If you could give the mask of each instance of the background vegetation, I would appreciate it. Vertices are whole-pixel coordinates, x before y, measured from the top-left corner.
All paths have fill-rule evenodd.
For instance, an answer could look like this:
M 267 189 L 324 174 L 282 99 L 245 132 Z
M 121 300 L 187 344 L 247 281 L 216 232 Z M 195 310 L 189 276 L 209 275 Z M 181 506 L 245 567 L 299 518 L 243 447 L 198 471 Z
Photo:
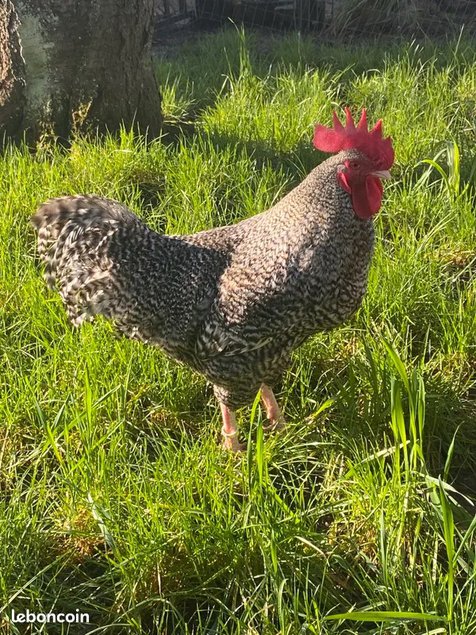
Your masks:
M 89 611 L 92 624 L 88 628 L 48 626 L 41 632 L 288 634 L 311 633 L 443 633 L 470 635 L 476 632 L 475 478 L 476 452 L 475 335 L 475 171 L 476 59 L 474 47 L 461 41 L 449 45 L 331 46 L 293 36 L 271 38 L 229 31 L 197 39 L 157 65 L 167 123 L 164 137 L 148 145 L 125 130 L 119 139 L 76 138 L 66 151 L 45 138 L 35 151 L 10 148 L 0 160 L 0 625 L 4 633 L 25 633 L 24 627 L 10 623 L 10 611 Z M 189 232 L 241 219 L 267 208 L 324 158 L 310 144 L 314 122 L 329 123 L 334 107 L 368 108 L 370 120 L 383 117 L 386 134 L 393 136 L 397 160 L 376 225 L 378 241 L 365 304 L 355 319 L 341 329 L 317 336 L 298 352 L 280 390 L 289 424 L 286 432 L 263 440 L 259 405 L 242 412 L 242 428 L 249 437 L 248 452 L 238 457 L 223 452 L 218 445 L 220 423 L 212 392 L 200 377 L 168 360 L 160 351 L 116 337 L 105 320 L 74 330 L 68 323 L 58 295 L 46 291 L 35 256 L 35 237 L 27 218 L 46 197 L 85 192 L 121 199 L 158 231 Z

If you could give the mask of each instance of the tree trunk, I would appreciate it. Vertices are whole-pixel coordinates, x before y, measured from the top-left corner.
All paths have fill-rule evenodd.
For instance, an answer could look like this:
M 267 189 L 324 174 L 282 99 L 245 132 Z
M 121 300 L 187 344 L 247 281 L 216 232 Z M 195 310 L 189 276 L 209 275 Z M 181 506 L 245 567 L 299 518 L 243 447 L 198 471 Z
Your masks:
M 135 126 L 138 130 L 153 137 L 159 133 L 161 121 L 160 96 L 152 66 L 150 48 L 153 26 L 154 0 L 0 0 L 0 127 L 9 137 L 20 138 L 24 133 L 28 141 L 36 141 L 44 134 L 52 134 L 65 139 L 74 131 L 94 129 L 116 131 L 122 123 L 127 127 Z

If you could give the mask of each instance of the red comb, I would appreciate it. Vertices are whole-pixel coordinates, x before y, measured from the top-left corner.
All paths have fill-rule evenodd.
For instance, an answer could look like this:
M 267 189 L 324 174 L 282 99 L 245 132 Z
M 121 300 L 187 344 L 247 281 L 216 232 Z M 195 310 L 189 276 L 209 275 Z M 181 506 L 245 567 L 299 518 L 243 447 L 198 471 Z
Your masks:
M 320 150 L 326 152 L 336 153 L 342 150 L 351 149 L 359 150 L 375 163 L 381 169 L 389 170 L 394 161 L 394 152 L 391 137 L 383 138 L 382 133 L 382 120 L 378 120 L 374 127 L 370 130 L 368 129 L 366 109 L 363 109 L 360 119 L 356 127 L 350 111 L 347 106 L 345 110 L 346 124 L 344 128 L 335 111 L 333 114 L 333 128 L 328 128 L 322 125 L 316 125 L 313 141 L 315 147 Z

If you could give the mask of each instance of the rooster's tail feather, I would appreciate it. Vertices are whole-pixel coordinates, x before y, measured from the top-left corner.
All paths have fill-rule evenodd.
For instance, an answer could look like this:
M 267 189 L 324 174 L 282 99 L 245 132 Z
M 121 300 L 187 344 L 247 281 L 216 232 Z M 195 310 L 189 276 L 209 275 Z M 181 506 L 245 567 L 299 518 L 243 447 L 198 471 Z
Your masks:
M 75 196 L 52 199 L 41 206 L 31 220 L 38 232 L 38 252 L 45 265 L 45 278 L 49 286 L 57 288 L 65 304 L 70 318 L 76 326 L 98 314 L 102 314 L 108 317 L 117 317 L 120 310 L 117 300 L 121 297 L 119 265 L 121 261 L 111 256 L 111 241 L 120 234 L 123 239 L 140 228 L 146 229 L 140 220 L 129 210 L 115 201 L 94 197 Z

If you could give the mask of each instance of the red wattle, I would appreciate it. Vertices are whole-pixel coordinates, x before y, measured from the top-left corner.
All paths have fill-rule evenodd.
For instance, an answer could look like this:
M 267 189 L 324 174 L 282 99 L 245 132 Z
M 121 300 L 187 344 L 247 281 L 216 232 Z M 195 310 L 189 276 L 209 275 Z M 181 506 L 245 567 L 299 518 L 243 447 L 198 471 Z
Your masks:
M 366 180 L 358 183 L 352 184 L 351 189 L 352 204 L 355 212 L 359 218 L 368 219 L 379 211 L 382 200 L 383 187 L 379 178 L 372 176 L 367 176 Z

